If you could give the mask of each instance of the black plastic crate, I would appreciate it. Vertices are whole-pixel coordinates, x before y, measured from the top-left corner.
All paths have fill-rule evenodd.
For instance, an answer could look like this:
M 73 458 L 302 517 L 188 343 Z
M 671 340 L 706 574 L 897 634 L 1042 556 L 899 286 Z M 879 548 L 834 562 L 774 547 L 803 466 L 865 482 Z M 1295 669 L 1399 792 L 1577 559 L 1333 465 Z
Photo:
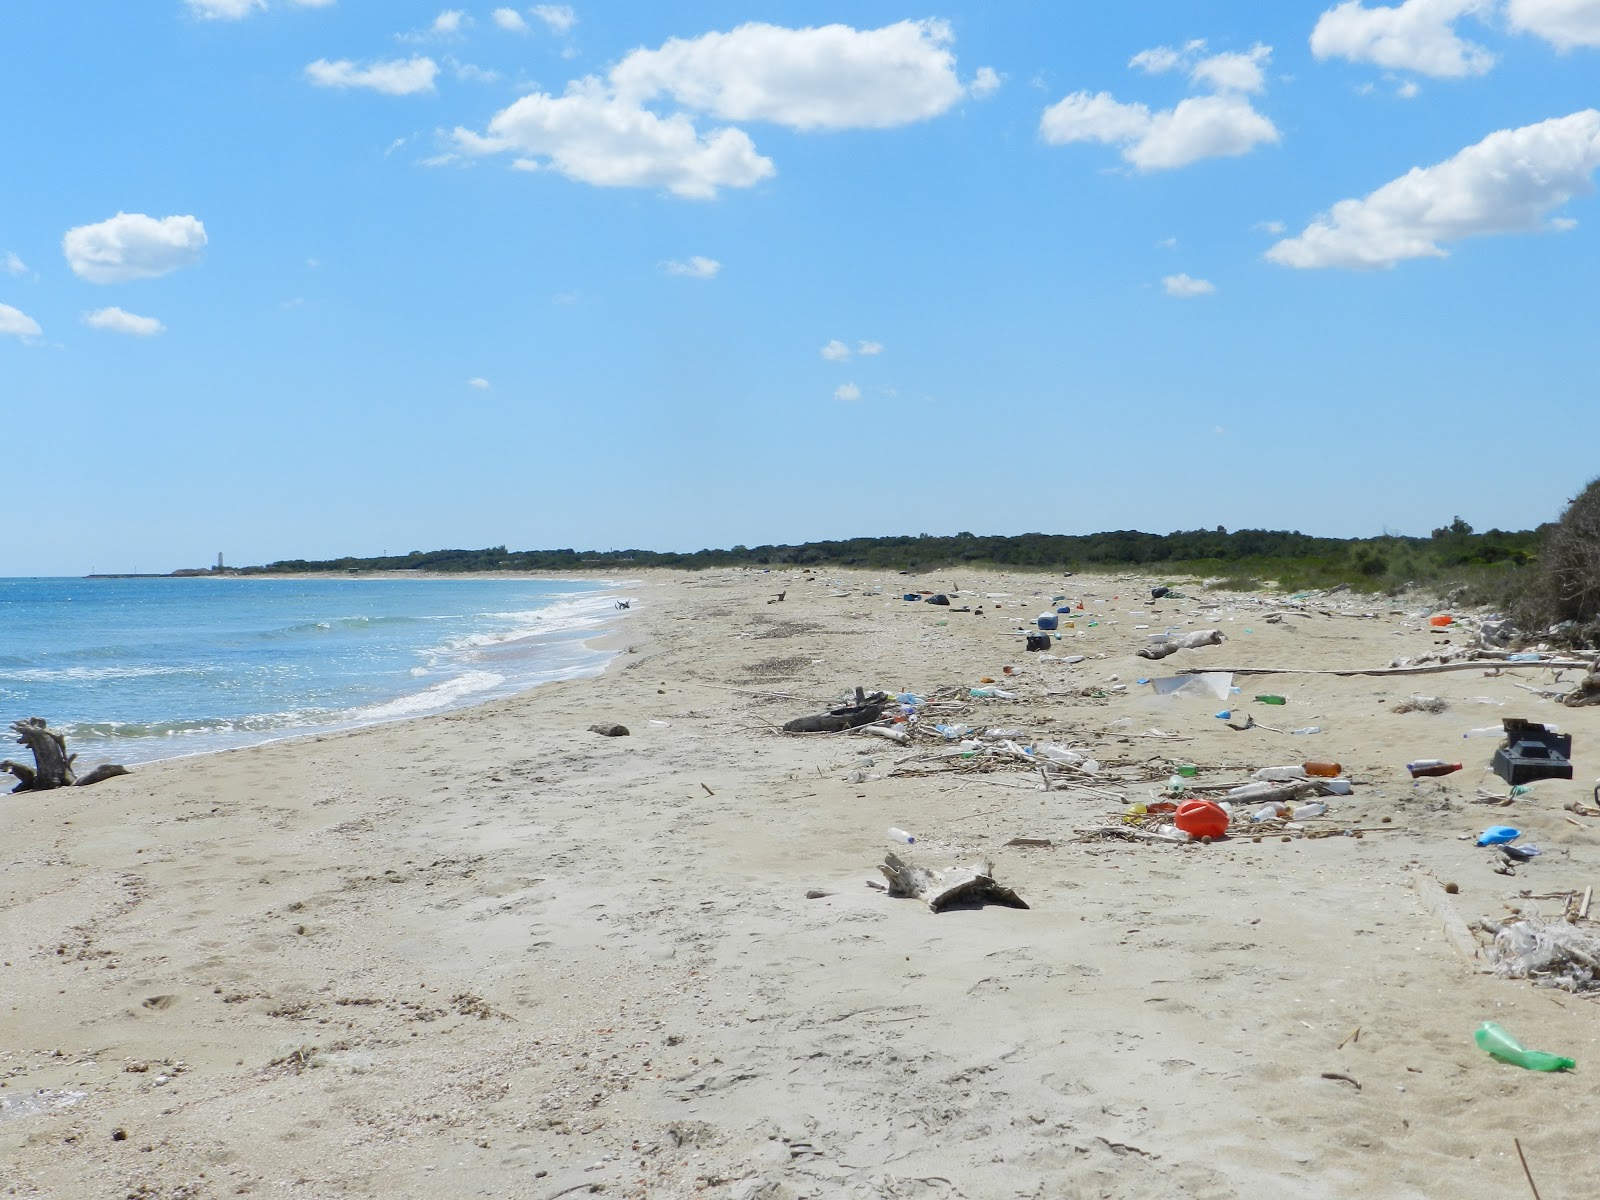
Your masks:
M 1507 739 L 1507 745 L 1496 750 L 1491 765 L 1496 774 L 1513 787 L 1542 779 L 1573 779 L 1573 769 L 1570 759 L 1572 736 L 1547 730 L 1544 725 L 1517 718 L 1508 718 L 1503 721 Z

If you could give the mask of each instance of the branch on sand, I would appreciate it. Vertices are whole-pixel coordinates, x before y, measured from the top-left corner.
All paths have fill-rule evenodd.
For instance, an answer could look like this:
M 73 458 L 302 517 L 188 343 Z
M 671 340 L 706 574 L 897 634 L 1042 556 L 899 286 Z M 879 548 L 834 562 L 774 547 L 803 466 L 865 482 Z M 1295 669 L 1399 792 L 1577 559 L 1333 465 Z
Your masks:
M 9 773 L 19 781 L 13 792 L 40 791 L 73 786 L 87 786 L 116 776 L 128 774 L 127 768 L 114 764 L 101 764 L 82 777 L 76 776 L 74 764 L 77 754 L 67 754 L 65 736 L 49 729 L 43 718 L 34 717 L 13 722 L 11 728 L 19 745 L 27 747 L 33 756 L 35 765 L 31 767 L 11 760 L 0 761 L 0 773 Z

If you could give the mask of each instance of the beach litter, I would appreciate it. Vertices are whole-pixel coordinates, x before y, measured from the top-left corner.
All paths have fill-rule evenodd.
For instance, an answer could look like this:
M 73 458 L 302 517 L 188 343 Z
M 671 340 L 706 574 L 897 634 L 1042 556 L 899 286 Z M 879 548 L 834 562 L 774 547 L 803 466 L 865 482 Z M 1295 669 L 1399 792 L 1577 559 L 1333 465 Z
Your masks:
M 1538 1072 L 1557 1072 L 1569 1070 L 1576 1066 L 1574 1059 L 1541 1051 L 1526 1049 L 1506 1030 L 1494 1022 L 1484 1022 L 1474 1034 L 1474 1039 L 1479 1047 L 1499 1061 Z
M 589 731 L 606 737 L 621 737 L 630 736 L 630 731 L 625 725 L 614 723 L 600 723 L 589 726 Z
M 903 897 L 923 900 L 932 912 L 937 913 L 956 906 L 975 907 L 990 903 L 1001 906 L 1025 910 L 1030 907 L 1014 890 L 998 884 L 993 877 L 993 865 L 985 859 L 972 864 L 937 870 L 908 862 L 890 852 L 879 869 L 888 881 L 887 892 L 890 897 Z

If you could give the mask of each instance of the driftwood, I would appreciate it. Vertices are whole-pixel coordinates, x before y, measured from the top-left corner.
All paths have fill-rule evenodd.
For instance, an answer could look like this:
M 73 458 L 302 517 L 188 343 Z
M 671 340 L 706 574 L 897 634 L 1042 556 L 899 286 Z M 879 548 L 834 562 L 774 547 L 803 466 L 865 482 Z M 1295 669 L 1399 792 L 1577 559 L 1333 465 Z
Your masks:
M 73 765 L 77 756 L 66 752 L 65 736 L 48 728 L 43 718 L 34 717 L 13 722 L 11 728 L 18 744 L 27 747 L 34 757 L 35 765 L 31 767 L 11 760 L 0 761 L 0 773 L 9 773 L 19 781 L 13 792 L 38 791 L 74 786 L 86 786 L 129 773 L 124 766 L 112 764 L 102 764 L 81 777 L 77 776 Z
M 1476 669 L 1509 670 L 1533 668 L 1558 670 L 1590 667 L 1589 662 L 1578 660 L 1547 660 L 1536 662 L 1508 662 L 1496 659 L 1424 665 L 1420 666 L 1346 670 L 1290 668 L 1224 668 L 1212 666 L 1184 668 L 1178 674 L 1229 673 L 1240 676 L 1290 675 L 1365 676 L 1401 676 Z
M 922 899 L 935 914 L 954 905 L 980 905 L 987 902 L 1013 908 L 1025 909 L 1029 907 L 1012 889 L 1000 886 L 992 877 L 992 864 L 983 860 L 970 865 L 939 871 L 909 863 L 890 852 L 879 869 L 888 881 L 888 895 Z

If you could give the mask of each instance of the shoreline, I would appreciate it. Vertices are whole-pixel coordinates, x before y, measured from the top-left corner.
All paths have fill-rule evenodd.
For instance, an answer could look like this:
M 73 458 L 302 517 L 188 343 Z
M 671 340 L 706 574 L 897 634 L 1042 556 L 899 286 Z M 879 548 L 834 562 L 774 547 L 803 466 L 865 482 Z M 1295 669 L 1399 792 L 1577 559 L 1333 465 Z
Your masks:
M 628 611 L 620 610 L 608 618 L 605 626 L 578 640 L 583 650 L 596 661 L 553 678 L 540 679 L 505 692 L 473 693 L 429 711 L 335 721 L 315 726 L 254 735 L 237 735 L 220 731 L 206 736 L 222 741 L 236 735 L 244 738 L 238 744 L 157 752 L 151 757 L 128 757 L 128 749 L 155 749 L 159 744 L 155 738 L 146 738 L 144 746 L 76 738 L 73 743 L 86 766 L 120 760 L 138 768 L 159 763 L 230 753 L 242 750 L 450 714 L 522 695 L 553 683 L 603 674 L 627 642 L 621 636 Z M 566 574 L 548 576 L 516 573 L 543 581 L 602 585 L 592 596 L 617 598 L 623 589 L 640 581 L 631 579 L 581 580 Z M 426 686 L 416 691 L 403 692 L 377 707 L 388 707 L 421 698 L 430 690 Z M 479 581 L 480 577 L 436 574 L 426 577 L 447 580 Z M 420 577 L 410 573 L 390 573 L 384 577 L 404 581 Z M 166 578 L 161 576 L 98 576 L 84 578 Z M 75 722 L 58 718 L 52 722 L 59 727 L 70 727 Z M 338 579 L 346 576 L 300 576 L 299 578 Z M 482 575 L 482 581 L 496 582 L 496 575 Z M 529 630 L 524 637 L 538 636 L 537 630 Z
M 295 1186 L 303 1196 L 551 1197 L 590 1187 L 622 1197 L 788 1200 L 835 1195 L 1187 1197 L 1504 1197 L 1522 1185 L 1511 1133 L 1516 1132 L 1547 1195 L 1582 1189 L 1593 1117 L 1580 1076 L 1539 1076 L 1497 1063 L 1472 1046 L 1472 1028 L 1491 1017 L 1528 1043 L 1586 1061 L 1600 1042 L 1582 1002 L 1464 968 L 1412 883 L 1420 872 L 1458 883 L 1463 918 L 1500 915 L 1507 892 L 1560 893 L 1600 875 L 1600 834 L 1560 808 L 1583 781 L 1541 783 L 1509 811 L 1474 805 L 1481 768 L 1413 785 L 1397 764 L 1462 746 L 1460 730 L 1501 715 L 1552 716 L 1509 678 L 1468 671 L 1428 678 L 1447 713 L 1388 713 L 1419 681 L 1266 676 L 1259 688 L 1288 696 L 1283 725 L 1320 724 L 1321 735 L 1229 730 L 1206 703 L 1154 698 L 1133 680 L 1210 660 L 1242 667 L 1374 666 L 1436 643 L 1425 622 L 1376 602 L 1378 620 L 1306 612 L 1269 625 L 1267 598 L 1212 594 L 1155 607 L 1140 576 L 1067 581 L 1099 623 L 1062 631 L 1082 663 L 1025 654 L 1012 631 L 1064 588 L 1052 576 L 964 572 L 934 576 L 941 591 L 1010 593 L 981 618 L 899 601 L 892 574 L 793 571 L 770 574 L 656 572 L 606 671 L 436 716 L 156 764 L 85 790 L 10 798 L 0 928 L 12 1036 L 0 1051 L 0 1094 L 58 1108 L 0 1110 L 0 1148 L 20 1196 L 227 1196 Z M 894 773 L 910 752 L 872 737 L 783 737 L 772 727 L 854 687 L 966 688 L 1010 665 L 1016 700 L 960 701 L 959 720 L 1084 747 L 1104 764 L 1094 792 L 1041 792 L 1028 771 Z M 1074 840 L 1194 761 L 1209 785 L 1303 757 L 1337 757 L 1357 784 L 1333 818 L 1380 835 L 1175 846 Z M 1031 908 L 942 912 L 866 888 L 887 848 L 939 867 L 985 855 Z M 1498 821 L 1518 825 L 1546 854 L 1506 881 L 1463 836 Z M 1228 642 L 1157 665 L 1133 656 L 1151 628 L 1194 622 L 1227 630 Z M 1561 710 L 1578 750 L 1600 744 L 1600 713 Z M 916 833 L 911 850 L 884 840 L 890 825 Z M 625 739 L 587 732 L 607 720 L 628 725 Z

